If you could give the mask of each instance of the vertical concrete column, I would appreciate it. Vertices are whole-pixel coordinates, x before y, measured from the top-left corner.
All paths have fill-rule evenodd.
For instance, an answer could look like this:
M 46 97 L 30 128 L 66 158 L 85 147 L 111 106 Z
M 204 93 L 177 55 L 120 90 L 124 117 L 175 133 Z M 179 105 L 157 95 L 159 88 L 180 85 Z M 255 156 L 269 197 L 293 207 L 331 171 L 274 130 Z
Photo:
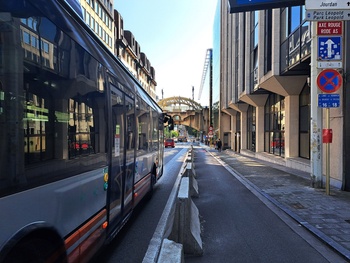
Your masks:
M 284 115 L 285 121 L 285 158 L 291 157 L 295 157 L 299 155 L 299 143 L 298 145 L 299 139 L 299 95 L 291 95 L 286 97 L 285 98 L 285 117 Z
M 230 144 L 229 145 L 232 150 L 235 150 L 236 138 L 236 115 L 232 115 L 234 116 L 231 116 L 230 121 L 231 119 L 231 131 L 230 136 L 231 136 L 230 140 Z
M 241 149 L 243 150 L 247 149 L 247 111 L 242 111 L 241 114 L 241 132 L 240 136 L 241 144 Z
M 256 152 L 263 152 L 264 150 L 264 107 L 262 106 L 258 106 L 260 107 L 256 107 Z

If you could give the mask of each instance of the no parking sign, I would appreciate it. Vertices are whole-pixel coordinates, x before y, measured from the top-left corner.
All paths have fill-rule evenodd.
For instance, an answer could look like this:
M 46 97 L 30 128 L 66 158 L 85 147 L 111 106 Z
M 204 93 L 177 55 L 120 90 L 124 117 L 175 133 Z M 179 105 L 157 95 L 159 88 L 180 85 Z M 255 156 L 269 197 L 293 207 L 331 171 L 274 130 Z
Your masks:
M 323 92 L 328 93 L 332 93 L 336 91 L 341 87 L 342 83 L 342 77 L 340 73 L 336 70 L 332 69 L 325 69 L 318 74 L 317 80 L 317 84 L 320 90 L 321 89 Z

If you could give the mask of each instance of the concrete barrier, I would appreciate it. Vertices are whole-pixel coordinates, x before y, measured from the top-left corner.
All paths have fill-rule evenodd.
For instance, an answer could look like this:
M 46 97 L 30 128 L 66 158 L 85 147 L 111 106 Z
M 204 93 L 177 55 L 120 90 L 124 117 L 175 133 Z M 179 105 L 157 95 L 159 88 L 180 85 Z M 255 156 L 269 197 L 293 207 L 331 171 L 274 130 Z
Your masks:
M 160 253 L 158 258 L 157 263 L 184 263 L 183 245 L 167 239 L 164 239 L 161 248 Z
M 185 171 L 183 175 L 183 177 L 188 177 L 189 179 L 190 196 L 193 197 L 199 197 L 199 192 L 197 180 L 194 178 L 196 178 L 196 174 L 194 169 L 193 168 L 193 164 L 191 163 L 187 163 L 186 166 Z
M 189 151 L 188 150 L 187 156 L 185 162 L 187 163 L 191 163 L 194 169 L 195 165 L 194 162 L 194 154 L 193 145 Z
M 184 162 L 177 177 L 170 195 L 154 234 L 150 242 L 142 263 L 161 263 L 165 262 L 174 263 L 178 263 L 183 262 L 183 254 L 202 255 L 203 253 L 202 242 L 200 235 L 200 228 L 199 213 L 198 209 L 192 201 L 191 196 L 192 196 L 190 188 L 190 178 L 195 178 L 195 172 L 192 158 L 194 157 L 193 146 L 191 150 L 191 162 L 186 162 L 185 160 L 188 156 L 188 151 L 183 160 Z M 192 187 L 197 188 L 197 194 L 198 192 L 198 185 L 196 179 L 194 184 L 192 179 Z M 171 259 L 168 255 L 172 255 Z
M 177 198 L 173 226 L 170 236 L 168 238 L 178 243 L 183 244 L 184 252 L 186 254 L 199 255 L 203 255 L 203 250 L 202 241 L 200 236 L 201 232 L 198 208 L 196 206 L 193 202 L 190 196 L 189 186 L 190 184 L 188 177 L 182 177 Z

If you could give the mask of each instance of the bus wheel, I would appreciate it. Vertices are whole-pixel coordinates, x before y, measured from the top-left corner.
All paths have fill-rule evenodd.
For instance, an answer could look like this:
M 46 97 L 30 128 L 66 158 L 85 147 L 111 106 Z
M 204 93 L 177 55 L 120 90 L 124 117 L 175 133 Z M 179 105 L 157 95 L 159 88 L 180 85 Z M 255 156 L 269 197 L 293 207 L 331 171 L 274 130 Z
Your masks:
M 65 251 L 63 246 L 53 243 L 48 240 L 37 238 L 29 238 L 31 239 L 26 239 L 22 241 L 12 249 L 6 257 L 4 262 L 29 263 L 52 262 L 56 263 L 61 262 L 67 262 Z

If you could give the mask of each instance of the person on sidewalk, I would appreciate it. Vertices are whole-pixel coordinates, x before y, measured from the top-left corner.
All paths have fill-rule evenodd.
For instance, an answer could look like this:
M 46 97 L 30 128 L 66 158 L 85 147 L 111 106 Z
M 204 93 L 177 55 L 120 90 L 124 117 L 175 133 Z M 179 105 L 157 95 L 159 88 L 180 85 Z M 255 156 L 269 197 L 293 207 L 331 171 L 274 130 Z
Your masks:
M 217 148 L 220 153 L 221 151 L 222 143 L 220 139 L 220 137 L 217 142 Z

